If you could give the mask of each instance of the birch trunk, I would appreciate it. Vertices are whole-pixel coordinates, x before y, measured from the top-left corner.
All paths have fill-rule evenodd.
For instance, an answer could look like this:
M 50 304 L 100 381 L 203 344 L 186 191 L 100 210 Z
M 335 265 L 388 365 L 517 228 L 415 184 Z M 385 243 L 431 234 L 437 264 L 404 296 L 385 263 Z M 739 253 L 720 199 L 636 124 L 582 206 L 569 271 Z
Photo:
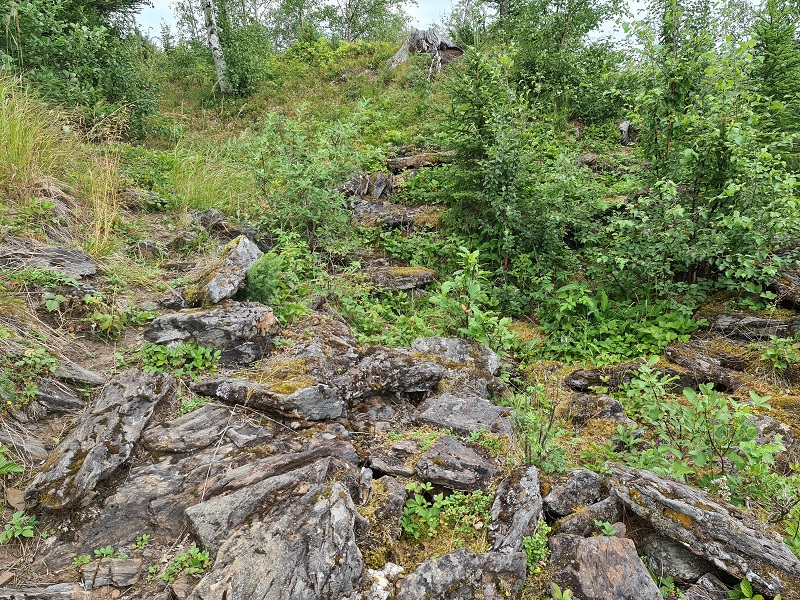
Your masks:
M 221 93 L 226 95 L 230 90 L 227 79 L 227 68 L 222 48 L 220 42 L 217 27 L 214 18 L 212 7 L 212 0 L 202 0 L 202 4 L 205 20 L 205 26 L 209 45 L 211 50 L 216 72 L 218 85 Z

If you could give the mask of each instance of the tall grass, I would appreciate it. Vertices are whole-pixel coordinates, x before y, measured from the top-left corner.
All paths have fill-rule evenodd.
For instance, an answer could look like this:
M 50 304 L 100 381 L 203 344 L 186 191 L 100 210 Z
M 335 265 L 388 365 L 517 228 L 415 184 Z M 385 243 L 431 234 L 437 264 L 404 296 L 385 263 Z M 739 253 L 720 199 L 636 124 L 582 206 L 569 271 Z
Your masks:
M 103 157 L 97 156 L 89 166 L 84 179 L 83 190 L 85 211 L 89 222 L 89 226 L 84 244 L 88 252 L 95 256 L 103 256 L 113 251 L 120 242 L 114 237 L 113 227 L 115 222 L 119 217 L 120 209 L 119 205 L 117 183 L 120 179 L 118 158 L 114 157 Z
M 42 178 L 49 176 L 56 162 L 59 148 L 59 114 L 47 109 L 32 96 L 30 92 L 16 81 L 9 78 L 0 78 L 0 187 L 4 188 L 11 197 L 19 200 L 24 199 Z
M 180 211 L 203 210 L 214 207 L 232 215 L 239 215 L 256 194 L 253 176 L 243 167 L 215 157 L 218 153 L 211 149 L 194 150 L 179 143 L 175 149 L 175 166 L 172 173 L 175 195 L 179 199 L 175 207 Z

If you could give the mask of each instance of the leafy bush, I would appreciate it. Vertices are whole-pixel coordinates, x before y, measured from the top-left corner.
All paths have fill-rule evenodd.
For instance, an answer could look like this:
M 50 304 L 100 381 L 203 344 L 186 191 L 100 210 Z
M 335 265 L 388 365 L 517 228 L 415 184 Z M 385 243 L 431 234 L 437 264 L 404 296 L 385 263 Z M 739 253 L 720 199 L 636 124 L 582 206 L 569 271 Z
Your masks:
M 4 529 L 0 534 L 0 544 L 4 544 L 16 540 L 23 538 L 32 538 L 35 533 L 35 528 L 39 523 L 35 516 L 31 515 L 26 516 L 23 511 L 16 511 L 12 516 L 10 521 L 6 523 Z
M 321 245 L 331 248 L 340 245 L 349 222 L 349 216 L 345 209 L 343 194 L 337 190 L 341 183 L 353 173 L 369 168 L 369 163 L 381 156 L 378 150 L 370 147 L 364 148 L 357 141 L 361 106 L 350 118 L 330 124 L 315 123 L 305 117 L 305 110 L 301 108 L 297 119 L 293 120 L 271 113 L 265 116 L 261 132 L 246 144 L 246 157 L 255 174 L 262 197 L 268 209 L 261 219 L 266 229 L 300 233 L 305 236 L 310 249 L 314 249 Z
M 192 343 L 186 343 L 171 347 L 145 342 L 139 352 L 141 356 L 144 371 L 160 373 L 171 373 L 176 376 L 188 375 L 194 378 L 201 373 L 214 373 L 221 354 L 220 350 L 216 350 Z

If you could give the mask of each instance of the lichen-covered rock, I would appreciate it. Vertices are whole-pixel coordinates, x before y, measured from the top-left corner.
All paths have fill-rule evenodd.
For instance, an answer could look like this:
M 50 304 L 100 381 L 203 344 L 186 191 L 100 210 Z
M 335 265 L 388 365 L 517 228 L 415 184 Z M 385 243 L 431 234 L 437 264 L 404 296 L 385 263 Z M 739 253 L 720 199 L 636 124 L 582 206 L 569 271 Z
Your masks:
M 456 433 L 467 435 L 472 432 L 482 430 L 504 436 L 512 436 L 514 430 L 513 423 L 509 416 L 510 408 L 498 406 L 486 399 L 469 392 L 461 393 L 456 390 L 426 400 L 420 404 L 414 418 L 417 423 L 428 425 L 442 429 L 449 429 Z
M 760 317 L 751 315 L 734 313 L 720 313 L 710 323 L 711 331 L 717 331 L 731 338 L 752 341 L 769 340 L 772 336 L 783 338 L 792 337 L 795 333 L 800 332 L 800 316 L 796 315 L 775 317 Z
M 350 206 L 353 212 L 353 221 L 360 225 L 370 227 L 382 226 L 386 228 L 397 228 L 410 229 L 414 227 L 439 227 L 444 210 L 442 207 L 432 206 L 410 206 L 369 199 L 359 199 L 351 202 Z
M 554 486 L 544 499 L 544 506 L 548 513 L 558 516 L 566 516 L 581 506 L 593 504 L 603 498 L 604 483 L 602 478 L 594 472 L 583 469 L 578 469 L 571 472 L 564 483 Z
M 436 272 L 430 269 L 423 267 L 389 266 L 367 269 L 367 274 L 370 282 L 376 286 L 391 290 L 404 290 L 404 291 L 424 288 L 433 283 L 437 280 Z
M 522 549 L 523 537 L 533 536 L 536 532 L 539 521 L 542 517 L 543 500 L 541 495 L 538 471 L 534 465 L 529 467 L 516 467 L 508 477 L 502 480 L 498 487 L 491 509 L 491 520 L 489 528 L 489 539 L 493 551 L 502 552 L 518 552 Z
M 665 355 L 674 363 L 686 369 L 695 382 L 694 386 L 709 382 L 714 383 L 715 389 L 732 392 L 739 388 L 742 384 L 741 375 L 724 365 L 731 363 L 725 361 L 725 354 L 711 351 L 704 345 L 698 342 L 692 343 L 673 343 L 665 349 Z
M 570 589 L 576 598 L 583 600 L 662 600 L 662 595 L 638 555 L 633 541 L 626 538 L 600 536 L 596 537 L 577 539 L 572 556 L 567 557 L 566 564 L 554 574 L 553 579 L 562 589 Z
M 423 454 L 415 468 L 418 477 L 422 480 L 451 489 L 468 491 L 488 489 L 492 480 L 498 473 L 498 469 L 494 462 L 483 457 L 461 442 L 447 435 L 442 435 L 432 445 L 428 451 Z
M 477 554 L 465 549 L 458 549 L 439 558 L 424 563 L 413 572 L 399 582 L 396 600 L 418 600 L 423 598 L 431 600 L 472 600 L 476 598 L 501 598 L 508 592 L 515 592 L 521 589 L 525 582 L 527 566 L 525 553 L 489 553 Z
M 680 543 L 738 579 L 747 578 L 758 591 L 772 595 L 784 592 L 791 598 L 800 591 L 800 561 L 786 545 L 778 534 L 768 530 L 752 516 L 730 505 L 722 504 L 705 492 L 685 484 L 659 477 L 651 472 L 615 465 L 611 471 L 613 493 L 633 512 L 646 520 L 663 535 Z
M 175 380 L 171 375 L 139 372 L 132 370 L 119 375 L 109 382 L 99 397 L 79 419 L 55 450 L 50 461 L 29 485 L 25 493 L 26 502 L 39 504 L 43 509 L 52 510 L 68 508 L 91 501 L 95 486 L 113 473 L 130 458 L 134 445 L 159 402 L 173 400 L 177 389 Z
M 239 378 L 212 378 L 191 383 L 192 390 L 199 395 L 214 397 L 228 404 L 245 406 L 283 417 L 304 419 L 311 421 L 339 418 L 345 416 L 345 403 L 341 392 L 336 388 L 309 380 L 296 380 L 280 383 L 261 383 Z
M 195 285 L 187 287 L 184 295 L 190 306 L 200 306 L 218 303 L 225 299 L 231 298 L 244 287 L 247 271 L 262 254 L 261 250 L 250 240 L 245 236 L 240 236 L 230 242 L 224 250 L 222 256 L 208 268 Z
M 194 343 L 207 347 L 221 350 L 221 362 L 225 364 L 246 364 L 263 358 L 272 346 L 272 338 L 280 329 L 279 324 L 270 308 L 256 303 L 227 301 L 210 309 L 188 309 L 158 317 L 148 327 L 144 333 L 145 340 L 158 344 L 173 345 L 184 343 Z
M 391 395 L 406 396 L 421 395 L 431 392 L 437 385 L 445 373 L 445 368 L 436 361 L 426 360 L 407 350 L 396 348 L 372 347 L 366 351 L 357 364 L 340 377 L 335 379 L 335 385 L 344 390 L 346 398 L 350 401 L 375 395 Z
M 479 343 L 458 338 L 418 338 L 412 342 L 410 350 L 418 355 L 419 359 L 435 360 L 446 368 L 446 372 L 443 378 L 448 390 L 461 393 L 470 392 L 484 398 L 488 398 L 490 386 L 495 383 L 500 371 L 500 360 L 496 353 L 489 348 Z
M 224 597 L 232 600 L 256 598 L 264 600 L 319 600 L 338 599 L 362 587 L 365 571 L 362 555 L 356 543 L 354 531 L 360 518 L 346 487 L 339 482 L 299 486 L 291 502 L 281 502 L 281 512 L 268 518 L 261 518 L 255 514 L 236 531 L 228 530 L 229 537 L 222 543 L 213 566 L 193 591 L 191 600 L 218 600 Z

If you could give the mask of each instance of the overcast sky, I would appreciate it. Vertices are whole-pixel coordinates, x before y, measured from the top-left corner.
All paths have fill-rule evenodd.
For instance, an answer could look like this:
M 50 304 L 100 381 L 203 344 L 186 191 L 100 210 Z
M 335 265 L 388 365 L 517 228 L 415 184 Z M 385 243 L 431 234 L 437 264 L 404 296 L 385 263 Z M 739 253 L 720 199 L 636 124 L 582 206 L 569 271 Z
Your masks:
M 173 0 L 152 0 L 153 8 L 145 7 L 137 18 L 145 33 L 155 36 L 160 35 L 160 25 L 163 20 L 172 27 L 174 23 L 174 17 L 170 5 Z M 409 13 L 415 18 L 417 27 L 426 27 L 434 22 L 442 22 L 442 16 L 450 11 L 451 0 L 420 0 L 417 5 L 409 4 L 407 8 Z

